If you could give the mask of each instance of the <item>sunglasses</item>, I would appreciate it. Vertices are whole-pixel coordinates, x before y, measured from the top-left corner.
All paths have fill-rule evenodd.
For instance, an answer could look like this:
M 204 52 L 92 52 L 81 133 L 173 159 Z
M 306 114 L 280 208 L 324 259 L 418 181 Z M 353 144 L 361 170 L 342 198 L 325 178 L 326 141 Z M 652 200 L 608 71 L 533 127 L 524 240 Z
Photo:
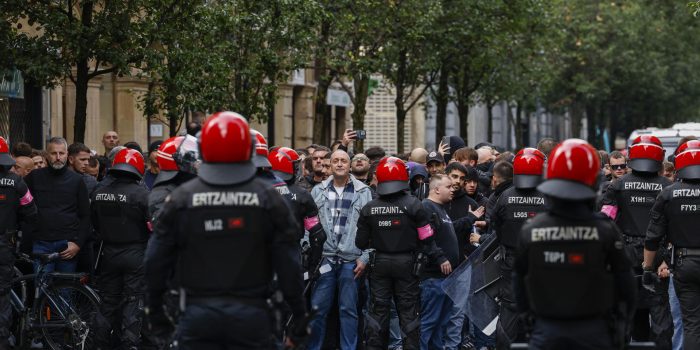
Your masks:
M 625 164 L 619 164 L 615 165 L 612 165 L 610 166 L 612 170 L 622 170 L 627 168 L 627 165 Z

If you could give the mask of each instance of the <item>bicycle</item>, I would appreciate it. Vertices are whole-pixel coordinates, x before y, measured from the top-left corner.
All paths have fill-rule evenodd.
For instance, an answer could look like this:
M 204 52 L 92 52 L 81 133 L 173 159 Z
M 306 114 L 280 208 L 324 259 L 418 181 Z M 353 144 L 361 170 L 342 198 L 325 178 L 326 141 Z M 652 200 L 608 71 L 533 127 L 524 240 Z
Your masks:
M 46 271 L 46 265 L 60 259 L 59 253 L 33 255 L 39 266 L 36 274 L 19 275 L 13 282 L 13 287 L 10 292 L 14 321 L 12 330 L 16 343 L 16 348 L 29 348 L 33 340 L 40 340 L 46 348 L 57 350 L 78 349 L 83 350 L 95 348 L 94 330 L 99 316 L 99 309 L 100 299 L 94 290 L 87 285 L 87 273 L 63 273 Z M 34 299 L 31 306 L 27 306 L 27 287 L 31 281 L 33 283 Z M 33 262 L 29 256 L 21 254 L 18 259 L 29 262 Z

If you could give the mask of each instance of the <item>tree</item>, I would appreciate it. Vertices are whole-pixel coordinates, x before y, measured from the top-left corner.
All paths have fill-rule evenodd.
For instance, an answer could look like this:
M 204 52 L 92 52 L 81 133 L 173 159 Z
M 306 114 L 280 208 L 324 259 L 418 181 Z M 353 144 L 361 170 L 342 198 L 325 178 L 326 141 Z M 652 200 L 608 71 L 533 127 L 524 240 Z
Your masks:
M 348 94 L 354 107 L 352 115 L 353 125 L 355 129 L 363 129 L 371 76 L 381 70 L 383 50 L 393 27 L 389 14 L 392 8 L 398 5 L 399 1 L 393 1 L 388 4 L 384 1 L 378 0 L 340 0 L 336 1 L 334 25 L 337 29 L 334 44 L 330 45 L 329 65 L 332 71 L 336 72 L 335 79 Z M 363 142 L 358 140 L 355 144 L 355 149 L 361 152 L 363 148 Z
M 390 6 L 390 14 L 392 21 L 392 29 L 385 44 L 382 54 L 383 63 L 380 72 L 389 83 L 389 89 L 395 92 L 396 97 L 394 102 L 396 109 L 398 153 L 404 153 L 405 133 L 405 120 L 408 112 L 415 107 L 427 90 L 432 84 L 436 75 L 434 70 L 439 66 L 437 56 L 433 54 L 431 42 L 433 38 L 432 31 L 438 26 L 437 19 L 440 3 L 417 0 L 399 2 L 394 6 Z
M 144 11 L 142 0 L 107 1 L 95 0 L 45 1 L 29 0 L 8 0 L 0 2 L 0 11 L 5 15 L 4 22 L 13 26 L 7 47 L 13 47 L 11 60 L 25 76 L 40 85 L 51 87 L 62 83 L 62 79 L 68 79 L 75 85 L 76 93 L 74 124 L 74 142 L 84 142 L 87 107 L 87 94 L 89 81 L 98 76 L 112 73 L 127 74 L 130 65 L 140 61 L 143 57 L 142 49 L 148 45 L 142 33 L 142 22 Z
M 267 1 L 183 2 L 172 0 L 151 0 L 152 15 L 156 17 L 166 16 L 170 19 L 159 26 L 155 20 L 151 20 L 150 34 L 154 43 L 149 49 L 145 64 L 142 68 L 152 82 L 150 92 L 142 99 L 148 115 L 153 115 L 162 110 L 166 112 L 171 133 L 175 132 L 185 113 L 192 110 L 215 111 L 225 109 L 236 111 L 251 119 L 264 122 L 276 104 L 278 86 L 287 79 L 290 72 L 305 65 L 308 60 L 319 8 L 310 0 Z

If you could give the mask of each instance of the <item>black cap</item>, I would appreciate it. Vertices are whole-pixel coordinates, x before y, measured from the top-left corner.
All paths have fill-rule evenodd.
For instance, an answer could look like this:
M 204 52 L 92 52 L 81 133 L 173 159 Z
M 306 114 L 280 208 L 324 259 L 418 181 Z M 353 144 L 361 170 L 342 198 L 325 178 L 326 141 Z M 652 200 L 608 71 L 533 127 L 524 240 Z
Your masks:
M 427 157 L 426 164 L 430 163 L 432 161 L 441 162 L 439 163 L 444 163 L 444 159 L 442 155 L 435 151 L 433 151 L 429 153 Z
M 158 140 L 153 142 L 149 145 L 148 152 L 151 153 L 157 151 L 160 146 L 163 142 L 162 140 Z

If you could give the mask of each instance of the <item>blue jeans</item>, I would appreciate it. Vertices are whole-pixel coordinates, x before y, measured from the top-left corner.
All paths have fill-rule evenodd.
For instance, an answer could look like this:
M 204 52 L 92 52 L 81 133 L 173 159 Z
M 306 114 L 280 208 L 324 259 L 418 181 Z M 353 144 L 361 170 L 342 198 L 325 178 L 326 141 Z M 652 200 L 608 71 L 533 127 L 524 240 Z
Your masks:
M 336 287 L 338 291 L 338 295 L 340 326 L 340 345 L 342 350 L 353 350 L 357 349 L 358 331 L 358 284 L 354 277 L 355 262 L 341 263 L 334 264 L 324 257 L 321 266 L 329 265 L 332 270 L 321 275 L 317 282 L 311 298 L 312 307 L 317 308 L 317 312 L 311 322 L 311 333 L 307 349 L 316 350 L 321 348 L 325 336 L 326 318 L 334 298 Z
M 449 320 L 453 306 L 451 299 L 445 294 L 442 288 L 442 283 L 445 278 L 430 278 L 421 282 L 421 304 L 422 308 L 421 321 L 421 332 L 420 336 L 421 344 L 421 350 L 434 349 L 443 349 L 443 338 L 446 324 Z
M 60 252 L 67 248 L 68 240 L 59 240 L 57 241 L 35 241 L 33 245 L 33 253 L 38 254 L 46 254 Z M 77 260 L 75 257 L 70 260 L 60 260 L 46 265 L 44 269 L 45 272 L 51 272 L 55 271 L 57 272 L 72 273 L 76 271 L 77 265 Z M 39 266 L 38 261 L 34 261 L 34 269 L 37 273 Z
M 683 326 L 682 322 L 680 305 L 679 300 L 676 294 L 673 282 L 673 277 L 671 276 L 669 287 L 669 300 L 671 312 L 673 320 L 674 328 L 674 332 L 672 340 L 672 346 L 673 350 L 682 350 L 683 346 Z
M 454 303 L 446 326 L 445 338 L 445 342 L 444 346 L 446 350 L 455 350 L 459 349 L 462 342 L 462 333 L 464 324 L 466 319 L 466 310 L 469 298 L 464 298 L 464 304 L 460 305 Z

